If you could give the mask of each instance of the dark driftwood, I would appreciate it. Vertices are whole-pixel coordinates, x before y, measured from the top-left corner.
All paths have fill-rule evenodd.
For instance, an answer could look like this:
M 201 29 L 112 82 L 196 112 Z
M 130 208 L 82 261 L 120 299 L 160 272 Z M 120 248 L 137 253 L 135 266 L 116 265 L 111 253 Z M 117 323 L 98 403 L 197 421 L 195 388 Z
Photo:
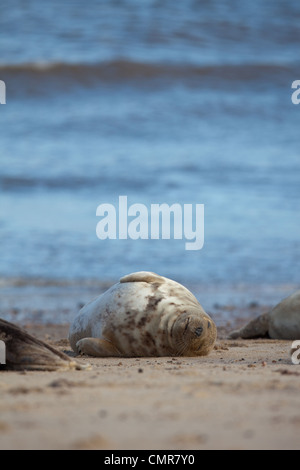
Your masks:
M 0 318 L 0 340 L 4 341 L 6 349 L 6 365 L 2 365 L 0 369 L 13 370 L 47 370 L 70 369 L 83 369 L 88 367 L 80 364 L 72 358 L 62 352 L 57 350 L 48 344 L 30 335 L 23 329 Z

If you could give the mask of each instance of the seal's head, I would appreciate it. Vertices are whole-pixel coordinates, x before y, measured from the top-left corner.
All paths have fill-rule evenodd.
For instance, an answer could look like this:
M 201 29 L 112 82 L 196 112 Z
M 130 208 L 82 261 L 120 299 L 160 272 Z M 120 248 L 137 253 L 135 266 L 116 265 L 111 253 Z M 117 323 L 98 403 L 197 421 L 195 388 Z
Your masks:
M 216 326 L 210 317 L 201 310 L 195 309 L 189 309 L 177 317 L 171 329 L 171 336 L 173 347 L 175 348 L 177 355 L 184 356 L 203 356 L 208 354 L 214 346 L 217 336 L 217 330 Z

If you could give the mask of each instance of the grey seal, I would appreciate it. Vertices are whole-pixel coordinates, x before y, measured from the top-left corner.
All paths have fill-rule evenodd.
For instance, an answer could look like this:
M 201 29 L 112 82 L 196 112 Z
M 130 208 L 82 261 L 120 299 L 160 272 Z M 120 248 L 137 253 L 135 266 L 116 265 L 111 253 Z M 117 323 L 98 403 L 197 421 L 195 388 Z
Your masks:
M 208 354 L 214 346 L 217 335 L 216 325 L 191 292 L 179 283 L 154 273 L 142 271 L 125 276 L 116 284 L 104 293 L 83 307 L 72 322 L 69 333 L 69 339 L 71 346 L 75 352 L 88 355 L 104 357 L 109 356 L 136 357 L 159 356 L 203 356 Z
M 300 339 L 300 289 L 274 307 L 271 311 L 260 316 L 251 321 L 242 328 L 238 330 L 231 332 L 229 336 L 232 339 L 239 338 L 251 338 L 268 336 L 273 339 L 285 339 L 287 340 Z
M 4 342 L 5 346 L 5 364 L 1 365 L 1 369 L 10 370 L 45 370 L 49 371 L 75 369 L 85 369 L 91 367 L 88 365 L 82 365 L 62 352 L 54 348 L 48 344 L 36 338 L 29 334 L 23 329 L 12 323 L 0 319 L 0 340 Z

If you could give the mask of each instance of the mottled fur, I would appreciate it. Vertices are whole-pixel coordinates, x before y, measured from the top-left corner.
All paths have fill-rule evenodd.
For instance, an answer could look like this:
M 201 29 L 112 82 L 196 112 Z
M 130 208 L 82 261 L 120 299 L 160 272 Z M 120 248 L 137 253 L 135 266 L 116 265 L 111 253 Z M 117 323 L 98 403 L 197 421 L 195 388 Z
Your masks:
M 69 340 L 74 351 L 97 356 L 122 356 L 126 357 L 145 356 L 159 356 L 182 355 L 188 356 L 205 355 L 209 353 L 213 347 L 216 339 L 216 327 L 213 321 L 205 312 L 193 294 L 179 283 L 150 272 L 140 272 L 127 275 L 106 292 L 89 303 L 79 312 L 70 328 Z
M 15 370 L 48 370 L 85 368 L 62 352 L 57 350 L 48 344 L 35 338 L 19 327 L 0 318 L 0 339 L 5 342 L 6 350 L 6 365 L 1 367 L 2 369 Z
M 293 294 L 278 304 L 268 313 L 264 314 L 249 322 L 249 323 L 239 330 L 233 331 L 229 336 L 232 340 L 239 337 L 244 338 L 253 338 L 266 336 L 273 339 L 285 339 L 287 340 L 300 339 L 300 289 Z

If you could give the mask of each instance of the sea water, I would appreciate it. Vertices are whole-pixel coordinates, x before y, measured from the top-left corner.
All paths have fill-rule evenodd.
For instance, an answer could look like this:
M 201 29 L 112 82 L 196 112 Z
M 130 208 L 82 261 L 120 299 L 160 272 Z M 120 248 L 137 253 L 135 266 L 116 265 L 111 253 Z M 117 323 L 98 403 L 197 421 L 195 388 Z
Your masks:
M 13 0 L 0 6 L 0 79 L 6 84 L 6 104 L 0 105 L 0 274 L 4 283 L 36 279 L 46 282 L 93 280 L 114 282 L 127 273 L 140 270 L 150 270 L 190 285 L 203 285 L 213 291 L 221 291 L 227 285 L 274 286 L 274 302 L 279 286 L 288 286 L 287 294 L 299 285 L 300 239 L 300 107 L 292 103 L 292 83 L 300 78 L 299 41 L 300 3 L 293 0 L 238 2 L 233 0 L 204 2 L 200 1 L 133 0 L 46 2 Z M 102 204 L 117 204 L 120 196 L 127 196 L 129 204 L 142 204 L 149 208 L 153 204 L 203 204 L 205 208 L 205 240 L 202 250 L 186 251 L 182 241 L 174 239 L 100 240 L 97 236 L 97 207 Z

